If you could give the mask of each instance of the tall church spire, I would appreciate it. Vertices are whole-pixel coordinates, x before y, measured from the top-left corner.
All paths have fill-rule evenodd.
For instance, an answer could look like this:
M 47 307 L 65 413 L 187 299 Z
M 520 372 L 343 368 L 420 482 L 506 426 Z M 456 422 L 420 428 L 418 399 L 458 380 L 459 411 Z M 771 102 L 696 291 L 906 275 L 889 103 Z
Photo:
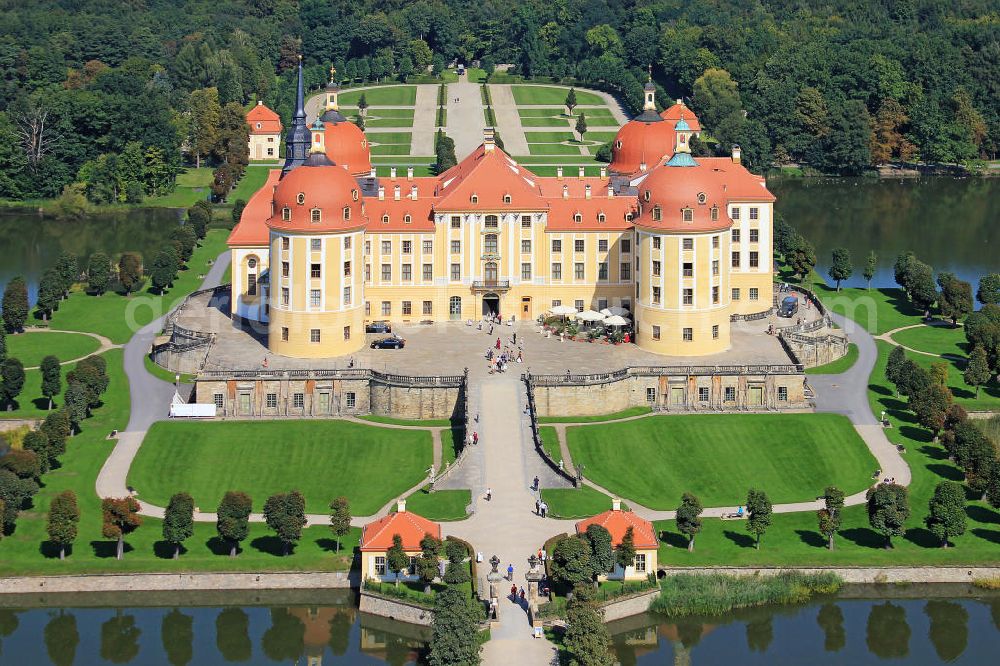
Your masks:
M 300 54 L 298 65 L 298 72 L 296 106 L 291 126 L 286 136 L 286 152 L 285 161 L 282 171 L 282 176 L 301 164 L 306 160 L 310 142 L 310 135 L 306 123 L 306 116 L 304 106 L 304 93 L 302 59 Z

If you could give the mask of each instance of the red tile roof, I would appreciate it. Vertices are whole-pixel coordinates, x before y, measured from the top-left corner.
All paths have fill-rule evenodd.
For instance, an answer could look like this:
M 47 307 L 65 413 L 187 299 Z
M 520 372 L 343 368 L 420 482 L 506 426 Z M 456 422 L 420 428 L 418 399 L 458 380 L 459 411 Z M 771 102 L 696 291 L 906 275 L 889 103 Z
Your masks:
M 701 132 L 700 121 L 693 111 L 682 102 L 678 102 L 664 110 L 660 115 L 664 120 L 670 121 L 671 128 L 679 120 L 683 118 L 693 132 Z
M 269 234 L 266 221 L 271 216 L 271 205 L 273 190 L 279 181 L 281 173 L 281 169 L 273 169 L 268 172 L 268 176 L 264 185 L 256 192 L 251 197 L 243 211 L 239 222 L 232 230 L 227 240 L 227 244 L 231 247 L 248 246 L 264 246 L 268 244 Z
M 359 176 L 368 175 L 371 169 L 370 152 L 366 136 L 363 131 L 350 121 L 324 122 L 324 140 L 326 153 L 331 160 L 337 164 L 346 167 L 351 174 Z
M 247 113 L 246 120 L 251 134 L 280 134 L 282 130 L 282 126 L 279 115 L 266 106 L 260 101 L 256 106 Z
M 393 537 L 398 534 L 401 538 L 404 550 L 409 551 L 421 550 L 420 542 L 428 533 L 437 538 L 441 538 L 441 525 L 408 511 L 403 511 L 390 514 L 363 527 L 360 543 L 361 552 L 378 551 L 385 551 L 393 545 Z
M 279 182 L 274 191 L 274 205 L 273 214 L 267 223 L 270 228 L 281 231 L 306 232 L 318 232 L 341 231 L 363 227 L 366 221 L 361 200 L 361 189 L 356 180 L 342 166 L 333 164 L 321 153 L 314 153 L 301 165 L 287 173 Z M 315 208 L 320 210 L 320 222 L 312 222 L 312 212 Z M 290 219 L 284 219 L 283 211 L 286 207 L 290 212 Z M 349 211 L 349 215 L 345 215 L 345 209 Z
M 576 531 L 581 534 L 585 532 L 588 526 L 595 524 L 603 526 L 610 534 L 614 548 L 619 546 L 628 528 L 633 527 L 634 548 L 641 549 L 658 548 L 658 543 L 654 527 L 651 522 L 644 519 L 632 512 L 617 510 L 610 510 L 579 522 L 576 525 Z
M 410 179 L 401 177 L 396 179 L 382 178 L 378 182 L 384 189 L 384 200 L 379 201 L 377 197 L 365 197 L 365 209 L 368 220 L 368 230 L 374 233 L 385 232 L 434 232 L 433 211 L 435 201 L 434 192 L 439 180 L 434 177 L 417 177 Z M 400 187 L 400 200 L 395 200 L 395 186 Z M 410 198 L 413 186 L 417 187 L 417 199 Z M 406 222 L 406 215 L 410 215 L 410 223 Z M 383 222 L 384 216 L 388 216 L 388 222 Z
M 538 176 L 520 166 L 500 149 L 495 147 L 489 151 L 481 144 L 476 150 L 456 165 L 438 177 L 440 199 L 434 208 L 439 211 L 543 210 L 544 206 L 539 200 Z M 505 204 L 503 198 L 509 194 L 511 203 Z M 471 202 L 474 194 L 477 198 L 477 203 Z
M 637 210 L 635 198 L 630 196 L 607 197 L 605 187 L 603 194 L 588 200 L 582 198 L 548 199 L 549 208 L 546 227 L 546 231 L 558 232 L 573 231 L 620 231 L 632 228 L 633 222 L 625 218 L 627 213 L 634 214 Z M 576 221 L 576 214 L 580 214 L 580 222 Z M 599 220 L 603 213 L 604 221 Z
M 643 164 L 649 169 L 663 157 L 672 155 L 675 147 L 676 137 L 672 122 L 659 121 L 647 122 L 638 118 L 630 121 L 620 128 L 612 145 L 612 161 L 608 167 L 612 172 L 623 174 L 632 174 L 639 173 Z

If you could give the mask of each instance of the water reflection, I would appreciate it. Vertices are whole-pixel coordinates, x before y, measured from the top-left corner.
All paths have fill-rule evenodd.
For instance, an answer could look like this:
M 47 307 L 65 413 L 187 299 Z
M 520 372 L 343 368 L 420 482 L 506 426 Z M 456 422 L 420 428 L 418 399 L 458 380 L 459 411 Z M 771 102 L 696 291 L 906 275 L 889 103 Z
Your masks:
M 163 617 L 161 628 L 161 637 L 165 655 L 172 666 L 186 666 L 193 659 L 193 617 L 184 613 L 175 608 Z
M 49 660 L 57 666 L 69 666 L 74 663 L 78 646 L 80 642 L 80 638 L 75 615 L 60 610 L 44 627 L 44 642 Z
M 757 608 L 709 618 L 685 618 L 672 621 L 653 615 L 636 616 L 610 624 L 616 656 L 623 666 L 711 664 L 734 663 L 744 665 L 787 663 L 833 664 L 926 663 L 978 664 L 995 662 L 996 646 L 1000 637 L 1000 595 L 956 599 L 941 591 L 942 598 L 919 598 L 920 591 L 916 588 L 898 592 L 915 598 L 876 599 L 852 598 L 828 599 L 801 606 Z
M 252 645 L 249 635 L 249 616 L 241 608 L 226 608 L 221 611 L 216 618 L 215 624 L 216 632 L 216 647 L 223 658 L 228 662 L 245 662 L 251 658 L 252 650 Z
M 101 625 L 101 637 L 100 656 L 111 663 L 120 664 L 126 664 L 133 660 L 139 653 L 139 645 L 138 641 L 142 631 L 135 624 L 135 617 L 131 615 L 125 615 L 119 610 L 116 615 Z

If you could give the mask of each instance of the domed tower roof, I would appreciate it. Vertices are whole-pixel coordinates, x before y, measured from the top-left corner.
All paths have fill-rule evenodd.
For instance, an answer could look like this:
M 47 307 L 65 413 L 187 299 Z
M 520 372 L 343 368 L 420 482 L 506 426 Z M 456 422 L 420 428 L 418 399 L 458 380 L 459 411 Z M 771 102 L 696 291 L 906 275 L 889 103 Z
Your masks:
M 700 121 L 696 115 L 690 108 L 686 106 L 682 99 L 677 99 L 675 103 L 659 114 L 665 121 L 675 121 L 684 120 L 691 132 L 701 132 Z
M 691 131 L 690 127 L 683 117 L 679 120 L 678 120 L 674 127 L 675 132 L 687 131 Z
M 610 171 L 620 174 L 635 174 L 653 166 L 659 159 L 673 153 L 676 139 L 672 124 L 664 122 L 662 117 L 656 112 L 655 87 L 651 79 L 644 85 L 644 108 L 642 112 L 619 129 L 612 146 L 612 160 L 609 166 Z
M 351 174 L 357 176 L 368 175 L 372 169 L 370 154 L 370 149 L 367 138 L 362 130 L 352 122 L 345 119 L 341 115 L 341 120 L 328 120 L 326 115 L 332 113 L 328 111 L 322 118 L 324 126 L 326 152 L 332 161 L 344 168 Z M 331 112 L 339 116 L 339 110 Z
M 341 166 L 334 164 L 327 155 L 321 152 L 313 152 L 301 165 L 286 174 L 280 181 L 274 191 L 272 216 L 266 222 L 271 230 L 305 233 L 325 233 L 358 229 L 366 224 L 360 187 L 354 178 Z M 314 215 L 313 210 L 319 210 L 318 215 Z
M 336 68 L 330 67 L 330 78 L 325 87 L 326 98 L 324 110 L 320 117 L 323 122 L 328 123 L 344 122 L 348 119 L 339 111 L 339 103 L 338 98 L 340 90 L 339 84 L 336 80 Z

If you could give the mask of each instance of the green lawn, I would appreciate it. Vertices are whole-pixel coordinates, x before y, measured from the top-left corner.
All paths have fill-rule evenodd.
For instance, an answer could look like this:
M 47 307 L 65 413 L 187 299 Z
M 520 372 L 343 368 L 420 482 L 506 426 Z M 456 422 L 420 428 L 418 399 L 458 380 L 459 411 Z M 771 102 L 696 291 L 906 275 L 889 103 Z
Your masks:
M 227 490 L 243 490 L 253 497 L 255 509 L 260 510 L 269 494 L 297 489 L 306 497 L 308 513 L 325 513 L 333 497 L 348 496 L 354 515 L 370 515 L 425 477 L 433 455 L 430 432 L 382 428 L 345 421 L 301 421 L 159 422 L 150 429 L 129 473 L 129 484 L 139 491 L 140 497 L 163 507 L 172 494 L 184 489 L 193 495 L 196 505 L 207 511 L 213 510 Z
M 100 296 L 91 296 L 76 288 L 53 315 L 50 322 L 50 329 L 96 332 L 107 337 L 116 343 L 126 343 L 135 331 L 168 311 L 188 294 L 200 286 L 209 261 L 213 261 L 225 250 L 228 231 L 220 229 L 211 229 L 188 263 L 188 268 L 180 272 L 172 288 L 164 294 L 151 293 L 151 289 L 145 289 L 129 297 L 110 292 Z
M 62 362 L 84 357 L 94 352 L 100 347 L 100 343 L 93 337 L 72 333 L 29 332 L 16 335 L 8 335 L 6 339 L 8 357 L 19 359 L 25 367 L 34 367 L 39 366 L 43 358 L 48 355 L 54 355 Z
M 384 144 L 382 145 L 371 145 L 370 150 L 372 155 L 382 155 L 405 156 L 410 154 L 410 144 Z
M 868 487 L 876 462 L 845 416 L 829 414 L 704 415 L 653 416 L 628 422 L 569 427 L 566 432 L 575 467 L 584 466 L 584 474 L 600 486 L 652 509 L 675 509 L 683 492 L 694 492 L 706 506 L 736 506 L 745 500 L 747 489 L 753 486 L 765 490 L 774 504 L 814 499 L 826 485 L 835 484 L 849 494 Z
M 379 108 L 377 109 L 369 109 L 366 115 L 366 122 L 373 117 L 386 119 L 391 118 L 402 120 L 413 120 L 415 110 L 412 108 Z M 348 117 L 352 117 L 358 114 L 358 109 L 355 107 L 347 108 L 341 107 L 341 113 Z
M 917 328 L 903 330 L 893 334 L 892 339 L 897 342 L 912 349 L 940 355 L 948 354 L 966 357 L 968 345 L 963 327 L 953 328 L 949 325 L 923 325 Z
M 651 408 L 647 406 L 636 406 L 618 412 L 600 415 L 580 416 L 550 417 L 538 417 L 538 423 L 592 423 L 618 420 L 622 419 L 651 413 Z
M 376 133 L 368 132 L 367 137 L 370 142 L 381 144 L 401 144 L 410 145 L 412 138 L 412 134 L 408 132 L 388 132 Z
M 177 177 L 175 191 L 156 197 L 146 197 L 142 203 L 143 206 L 182 208 L 188 208 L 200 200 L 208 199 L 210 195 L 210 188 L 213 178 L 213 169 L 209 167 L 192 168 L 184 169 Z
M 417 491 L 407 497 L 406 510 L 435 521 L 452 521 L 463 520 L 467 517 L 466 508 L 471 502 L 471 491 L 466 489 L 454 490 L 438 490 L 432 493 L 426 488 Z
M 0 411 L 0 419 L 43 418 L 48 414 L 48 399 L 43 397 L 41 389 L 42 378 L 40 370 L 26 370 L 25 375 L 25 381 L 22 391 L 17 399 L 15 408 L 9 411 Z M 62 389 L 65 390 L 67 373 L 74 368 L 75 364 L 61 366 Z M 56 396 L 53 402 L 54 407 L 58 407 L 62 402 L 61 396 Z
M 510 87 L 517 105 L 563 105 L 569 91 L 569 87 L 562 87 L 531 85 L 514 85 Z M 595 94 L 577 89 L 575 93 L 578 105 L 604 105 L 604 99 Z
M 929 369 L 932 364 L 938 362 L 944 362 L 948 364 L 948 374 L 947 385 L 955 398 L 955 402 L 970 411 L 989 411 L 1000 410 L 1000 384 L 995 379 L 988 385 L 981 389 L 977 399 L 975 388 L 966 384 L 963 375 L 965 364 L 964 360 L 939 358 L 907 351 L 906 356 L 925 369 Z M 884 347 L 891 352 L 892 345 L 878 340 L 879 349 Z
M 843 288 L 839 293 L 833 288 L 821 283 L 810 283 L 809 287 L 814 288 L 826 307 L 836 313 L 848 316 L 874 334 L 881 334 L 899 327 L 921 323 L 922 312 L 915 310 L 909 303 L 900 289 L 885 289 Z
M 372 88 L 365 90 L 349 90 L 340 94 L 339 99 L 340 104 L 346 106 L 356 106 L 361 94 L 365 95 L 367 103 L 371 106 L 411 106 L 415 105 L 416 87 L 412 85 L 396 85 Z
M 552 460 L 558 463 L 562 458 L 561 450 L 558 439 L 558 434 L 556 428 L 549 426 L 543 426 L 539 428 L 539 435 L 542 441 L 542 446 L 545 451 Z
M 616 132 L 598 131 L 588 131 L 584 136 L 585 141 L 595 141 L 602 144 L 612 140 L 616 137 L 617 133 Z M 590 125 L 589 117 L 588 119 L 588 125 Z
M 583 110 L 589 127 L 618 127 L 619 123 L 614 116 L 611 111 L 606 109 L 587 109 Z
M 268 172 L 273 169 L 278 168 L 272 165 L 268 166 L 256 166 L 252 165 L 247 167 L 242 178 L 237 184 L 235 188 L 227 197 L 227 202 L 234 203 L 241 198 L 244 201 L 249 201 L 252 195 L 259 190 L 263 186 L 267 179 Z
M 547 108 L 518 108 L 518 113 L 522 120 L 533 117 L 542 117 L 563 116 L 564 122 L 567 117 L 563 115 L 566 113 L 566 107 L 562 106 L 563 107 Z
M 850 342 L 846 355 L 838 359 L 826 364 L 805 370 L 805 374 L 839 374 L 847 371 L 854 365 L 858 358 L 859 352 L 857 345 Z
M 522 127 L 528 128 L 537 127 L 555 127 L 568 128 L 569 126 L 566 118 L 550 117 L 522 117 L 520 120 Z
M 575 134 L 571 132 L 537 131 L 531 131 L 525 133 L 526 140 L 530 143 L 558 143 L 575 139 Z
M 365 123 L 366 129 L 377 128 L 389 128 L 412 127 L 413 123 L 413 118 L 377 118 L 375 119 L 366 119 Z
M 440 432 L 442 450 L 441 463 L 442 469 L 446 464 L 449 466 L 454 464 L 462 447 L 463 441 L 462 427 L 459 426 L 454 429 L 445 429 Z
M 172 372 L 155 363 L 148 355 L 144 357 L 144 368 L 151 374 L 162 380 L 172 384 L 175 382 L 177 373 Z M 195 375 L 180 373 L 180 383 L 194 383 Z
M 419 427 L 425 428 L 432 427 L 448 427 L 452 425 L 450 419 L 404 419 L 387 416 L 377 415 L 364 415 L 357 417 L 361 420 L 384 424 L 395 425 Z
M 541 496 L 548 505 L 548 514 L 555 518 L 574 519 L 592 516 L 612 508 L 611 498 L 589 486 L 584 485 L 578 488 L 552 489 L 541 489 Z
M 547 143 L 532 143 L 528 145 L 529 151 L 532 155 L 580 155 L 579 148 L 575 146 Z

